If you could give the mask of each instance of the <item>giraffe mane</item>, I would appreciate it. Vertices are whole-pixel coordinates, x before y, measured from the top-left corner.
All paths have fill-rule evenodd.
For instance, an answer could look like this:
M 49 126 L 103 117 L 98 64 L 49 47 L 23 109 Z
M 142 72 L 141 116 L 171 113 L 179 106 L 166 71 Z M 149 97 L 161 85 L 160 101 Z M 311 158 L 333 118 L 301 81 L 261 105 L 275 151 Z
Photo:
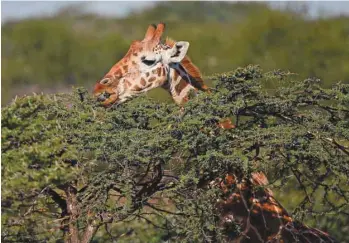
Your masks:
M 187 71 L 189 75 L 195 79 L 196 83 L 196 85 L 195 86 L 200 89 L 205 91 L 209 89 L 208 88 L 205 84 L 202 78 L 202 76 L 199 69 L 196 65 L 194 65 L 190 58 L 187 55 L 182 59 L 181 64 L 186 71 Z M 167 36 L 165 43 L 167 45 L 171 47 L 173 47 L 176 42 L 172 39 L 168 37 Z

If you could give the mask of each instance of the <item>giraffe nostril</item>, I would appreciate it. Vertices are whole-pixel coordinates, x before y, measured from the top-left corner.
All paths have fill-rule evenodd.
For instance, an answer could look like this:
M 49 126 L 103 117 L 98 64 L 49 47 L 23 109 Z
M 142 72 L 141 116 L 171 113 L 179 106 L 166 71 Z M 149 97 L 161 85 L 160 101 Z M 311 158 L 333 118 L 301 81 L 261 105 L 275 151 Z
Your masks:
M 108 78 L 106 78 L 102 80 L 101 79 L 100 84 L 106 85 L 109 84 L 111 80 Z

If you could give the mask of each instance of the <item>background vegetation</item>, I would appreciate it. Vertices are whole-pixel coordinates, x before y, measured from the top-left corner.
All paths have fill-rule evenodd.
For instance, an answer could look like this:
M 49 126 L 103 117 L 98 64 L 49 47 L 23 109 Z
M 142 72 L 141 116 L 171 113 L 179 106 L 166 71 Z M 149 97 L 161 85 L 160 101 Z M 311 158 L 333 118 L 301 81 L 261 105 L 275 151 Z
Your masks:
M 163 2 L 150 9 L 121 18 L 109 18 L 79 12 L 79 5 L 75 8 L 64 9 L 55 16 L 48 18 L 30 19 L 7 23 L 2 26 L 2 100 L 5 105 L 17 94 L 46 91 L 52 92 L 69 90 L 71 86 L 83 86 L 90 90 L 94 82 L 103 76 L 115 62 L 125 54 L 132 40 L 143 38 L 146 27 L 151 23 L 166 22 L 168 26 L 166 34 L 177 40 L 185 40 L 191 43 L 189 54 L 205 75 L 222 72 L 250 64 L 259 64 L 264 70 L 283 69 L 297 73 L 302 77 L 319 77 L 326 86 L 338 81 L 349 82 L 349 64 L 347 60 L 349 53 L 349 17 L 343 17 L 325 19 L 309 20 L 305 14 L 293 11 L 280 11 L 270 9 L 266 4 L 260 3 L 188 2 Z M 165 92 L 155 94 L 165 97 Z
M 349 17 L 310 20 L 300 12 L 271 10 L 267 5 L 254 3 L 166 2 L 144 11 L 120 19 L 80 13 L 78 8 L 67 9 L 50 18 L 25 20 L 7 23 L 2 26 L 2 100 L 4 107 L 2 111 L 2 240 L 8 242 L 62 242 L 68 222 L 64 210 L 67 186 L 75 187 L 81 215 L 76 221 L 81 231 L 97 214 L 99 226 L 94 242 L 111 242 L 113 238 L 121 242 L 158 242 L 169 239 L 202 241 L 206 236 L 202 232 L 213 231 L 219 233 L 210 201 L 217 197 L 214 191 L 200 190 L 196 185 L 201 178 L 210 179 L 224 174 L 226 166 L 248 172 L 261 170 L 267 173 L 278 200 L 298 219 L 329 232 L 341 242 L 348 242 L 348 192 L 349 164 L 347 151 L 349 135 L 348 131 L 349 79 Z M 212 96 L 200 95 L 190 103 L 184 116 L 178 115 L 178 107 L 170 102 L 158 102 L 167 98 L 167 94 L 158 90 L 123 105 L 117 110 L 106 110 L 98 106 L 89 95 L 93 84 L 117 61 L 125 54 L 132 40 L 141 39 L 149 23 L 167 22 L 167 35 L 177 40 L 185 40 L 191 43 L 189 55 L 205 76 L 208 83 L 215 88 Z M 161 164 L 166 170 L 174 171 L 181 176 L 172 186 L 163 188 L 163 180 L 150 195 L 141 193 L 134 183 L 149 165 Z M 136 193 L 141 200 L 170 196 L 181 206 L 177 208 L 165 208 L 177 213 L 172 214 L 142 206 L 131 198 Z M 225 133 L 215 130 L 212 121 L 228 116 L 241 119 L 240 128 Z M 254 165 L 245 149 L 260 141 L 264 142 L 260 162 Z M 49 92 L 70 91 L 72 86 L 84 86 L 72 94 L 34 95 L 9 102 L 15 95 L 43 91 Z M 224 72 L 253 63 L 260 65 L 264 72 L 254 66 L 215 76 L 211 74 Z M 119 208 L 117 191 L 128 198 L 126 206 Z M 187 218 L 181 214 L 188 214 L 193 217 Z
M 72 94 L 44 96 L 38 95 L 20 98 L 2 110 L 2 242 L 59 242 L 69 239 L 67 228 L 72 224 L 77 226 L 81 234 L 92 224 L 98 228 L 94 242 L 111 242 L 116 239 L 121 242 L 161 242 L 169 239 L 186 242 L 221 241 L 222 231 L 218 224 L 214 203 L 221 195 L 215 190 L 202 188 L 202 182 L 225 176 L 228 171 L 240 171 L 245 176 L 254 171 L 266 172 L 277 198 L 295 218 L 327 231 L 341 242 L 348 242 L 349 209 L 348 205 L 349 129 L 349 85 L 340 84 L 328 89 L 321 88 L 317 79 L 300 80 L 281 71 L 264 73 L 254 65 L 246 68 L 216 76 L 213 81 L 215 89 L 211 95 L 202 93 L 187 104 L 184 113 L 179 112 L 178 106 L 172 103 L 159 102 L 144 95 L 116 108 L 106 109 L 98 106 L 85 89 L 78 89 Z M 230 130 L 222 130 L 216 126 L 217 121 L 231 116 L 238 128 Z M 263 91 L 262 86 L 267 80 L 280 84 L 278 88 L 268 92 Z M 232 227 L 230 235 L 239 234 L 239 227 Z M 165 201 L 170 197 L 171 203 Z

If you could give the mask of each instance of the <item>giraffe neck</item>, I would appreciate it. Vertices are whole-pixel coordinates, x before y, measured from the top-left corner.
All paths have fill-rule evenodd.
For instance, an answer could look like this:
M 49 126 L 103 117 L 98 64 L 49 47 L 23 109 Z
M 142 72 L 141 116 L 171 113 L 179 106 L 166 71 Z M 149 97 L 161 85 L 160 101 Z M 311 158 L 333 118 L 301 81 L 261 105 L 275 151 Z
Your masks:
M 189 100 L 189 94 L 192 92 L 196 93 L 199 90 L 207 91 L 207 86 L 203 84 L 203 82 L 200 76 L 194 77 L 188 73 L 181 63 L 177 63 L 175 64 L 171 64 L 168 73 L 168 81 L 163 87 L 169 91 L 174 101 L 178 104 L 183 104 Z
M 224 180 L 218 181 L 218 187 L 222 189 L 223 194 L 216 204 L 220 217 L 220 225 L 229 231 L 233 224 L 239 224 L 242 233 L 236 238 L 234 234 L 231 240 L 229 234 L 227 234 L 227 241 L 230 242 L 320 242 L 328 243 L 336 241 L 326 233 L 314 228 L 311 228 L 301 223 L 294 220 L 283 207 L 274 197 L 272 191 L 264 186 L 268 186 L 268 181 L 265 175 L 259 171 L 251 174 L 250 182 L 244 179 L 238 179 L 234 174 L 228 174 Z

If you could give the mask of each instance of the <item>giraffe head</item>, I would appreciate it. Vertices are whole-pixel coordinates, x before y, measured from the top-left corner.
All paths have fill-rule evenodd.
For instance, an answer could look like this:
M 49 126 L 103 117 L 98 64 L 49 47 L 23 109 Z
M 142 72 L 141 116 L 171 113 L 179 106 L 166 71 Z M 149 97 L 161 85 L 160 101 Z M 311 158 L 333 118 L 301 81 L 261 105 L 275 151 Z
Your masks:
M 95 85 L 93 93 L 104 106 L 109 106 L 115 103 L 121 103 L 134 96 L 160 86 L 166 86 L 165 83 L 171 79 L 170 70 L 172 68 L 178 67 L 179 63 L 183 61 L 188 61 L 186 54 L 189 47 L 189 43 L 184 41 L 175 42 L 167 39 L 166 43 L 161 43 L 161 37 L 165 28 L 165 24 L 161 23 L 156 26 L 150 24 L 142 41 L 133 41 L 128 51 L 124 57 L 112 67 L 108 73 Z M 181 75 L 188 72 L 183 67 Z

